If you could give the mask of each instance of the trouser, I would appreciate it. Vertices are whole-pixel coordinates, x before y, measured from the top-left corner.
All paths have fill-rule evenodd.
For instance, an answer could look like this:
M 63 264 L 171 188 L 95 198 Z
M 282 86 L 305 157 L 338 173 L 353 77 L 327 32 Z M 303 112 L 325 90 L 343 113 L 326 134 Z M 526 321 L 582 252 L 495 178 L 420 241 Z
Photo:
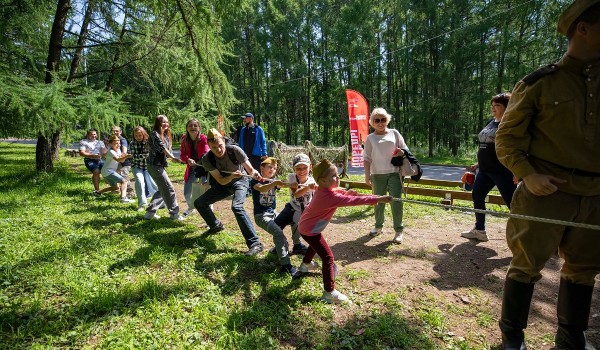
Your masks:
M 273 236 L 273 242 L 275 246 L 276 252 L 279 258 L 280 262 L 282 266 L 291 264 L 289 253 L 289 247 L 288 242 L 285 236 L 283 231 L 275 222 L 276 212 L 265 212 L 258 214 L 254 215 L 255 223 L 260 227 L 269 233 Z
M 506 205 L 510 208 L 511 203 L 516 186 L 513 180 L 513 176 L 510 172 L 502 173 L 492 173 L 479 171 L 477 175 L 473 186 L 472 197 L 474 208 L 484 210 L 486 209 L 485 199 L 494 186 L 497 187 Z M 485 214 L 477 213 L 475 215 L 476 219 L 475 228 L 479 230 L 485 230 Z
M 151 199 L 150 203 L 147 208 L 146 211 L 150 213 L 155 213 L 161 206 L 164 202 L 171 216 L 179 215 L 179 207 L 177 202 L 175 190 L 169 178 L 165 168 L 161 166 L 148 165 L 148 171 L 157 186 L 158 190 L 154 194 Z
M 303 263 L 307 264 L 311 262 L 315 254 L 318 254 L 322 261 L 322 271 L 324 291 L 331 292 L 335 289 L 334 276 L 334 256 L 329 246 L 322 233 L 314 235 L 307 235 L 301 234 L 302 238 L 310 245 L 303 259 Z
M 399 173 L 393 172 L 395 173 L 381 174 L 372 174 L 371 177 L 373 188 L 373 195 L 386 195 L 388 194 L 395 198 L 400 198 L 402 193 L 402 179 Z M 400 233 L 403 229 L 403 201 L 393 201 L 389 204 L 391 205 L 394 230 Z M 382 228 L 384 223 L 385 203 L 379 203 L 375 205 L 375 228 Z
M 195 199 L 203 194 L 209 188 L 208 184 L 201 181 L 206 178 L 204 176 L 199 183 L 198 180 L 193 169 L 193 168 L 189 171 L 188 178 L 184 183 L 184 197 L 187 203 L 188 209 L 194 208 L 194 203 Z
M 239 227 L 249 249 L 250 248 L 261 243 L 251 222 L 250 218 L 244 208 L 244 204 L 249 186 L 248 178 L 243 177 L 238 180 L 226 186 L 216 185 L 208 189 L 205 193 L 195 200 L 194 206 L 211 229 L 221 224 L 209 206 L 218 201 L 233 195 L 232 204 L 231 208 L 233 212 Z
M 128 191 L 132 190 L 131 183 L 131 181 L 129 181 L 129 176 L 131 169 L 131 165 L 123 166 L 120 162 L 117 169 L 117 171 L 123 178 L 127 179 L 127 187 Z
M 133 167 L 133 172 L 135 180 L 135 189 L 136 195 L 138 202 L 138 206 L 146 206 L 147 203 L 146 188 L 150 197 L 152 197 L 157 190 L 157 187 L 153 180 L 148 171 L 137 167 Z
M 300 233 L 298 229 L 298 223 L 300 219 L 301 212 L 293 208 L 289 201 L 284 207 L 284 208 L 277 216 L 274 220 L 281 230 L 284 230 L 287 225 L 291 225 L 292 235 L 292 240 L 294 245 L 298 245 L 301 244 Z
M 513 256 L 507 275 L 510 278 L 525 283 L 537 282 L 541 277 L 541 271 L 548 260 L 557 250 L 564 263 L 561 269 L 561 277 L 576 284 L 593 285 L 595 277 L 600 271 L 600 231 L 510 218 L 507 223 L 507 243 L 512 252 Z M 558 191 L 548 196 L 534 196 L 522 182 L 515 192 L 511 206 L 511 213 L 583 223 L 600 225 L 600 196 L 581 196 Z

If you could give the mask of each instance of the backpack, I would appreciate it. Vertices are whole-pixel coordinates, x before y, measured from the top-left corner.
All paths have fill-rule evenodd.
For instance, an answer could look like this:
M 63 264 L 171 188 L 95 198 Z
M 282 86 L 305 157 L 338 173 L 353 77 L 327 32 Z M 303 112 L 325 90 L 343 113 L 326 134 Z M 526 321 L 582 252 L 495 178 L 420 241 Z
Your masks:
M 226 153 L 232 163 L 238 166 L 241 164 L 237 159 L 235 153 L 232 146 L 237 144 L 229 138 L 225 136 L 225 143 Z M 213 167 L 216 168 L 216 159 L 214 153 L 210 151 L 206 153 L 206 156 Z M 209 175 L 211 174 L 205 171 L 208 175 L 209 181 L 210 186 L 223 186 L 218 183 L 215 178 Z M 201 167 L 203 170 L 205 168 Z

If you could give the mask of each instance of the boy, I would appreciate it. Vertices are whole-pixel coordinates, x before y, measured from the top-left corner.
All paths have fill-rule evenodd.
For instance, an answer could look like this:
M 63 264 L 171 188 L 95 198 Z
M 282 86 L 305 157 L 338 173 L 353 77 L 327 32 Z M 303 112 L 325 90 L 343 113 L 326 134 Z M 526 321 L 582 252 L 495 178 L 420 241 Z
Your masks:
M 287 184 L 274 178 L 277 168 L 277 159 L 269 157 L 261 162 L 260 167 L 262 179 L 261 181 L 255 179 L 251 180 L 250 185 L 252 192 L 254 208 L 254 218 L 257 225 L 272 235 L 275 248 L 281 264 L 281 271 L 289 273 L 293 279 L 301 276 L 298 270 L 290 264 L 289 249 L 287 241 L 281 228 L 275 224 L 274 220 L 277 215 L 275 211 L 276 203 L 276 189 L 282 187 L 287 187 Z

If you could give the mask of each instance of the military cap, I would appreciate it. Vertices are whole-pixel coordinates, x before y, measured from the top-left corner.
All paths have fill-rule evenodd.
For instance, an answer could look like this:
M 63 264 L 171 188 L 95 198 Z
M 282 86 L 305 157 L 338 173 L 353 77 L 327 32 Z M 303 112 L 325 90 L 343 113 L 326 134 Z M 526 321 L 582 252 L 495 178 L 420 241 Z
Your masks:
M 557 31 L 561 34 L 566 36 L 568 31 L 570 27 L 576 19 L 588 9 L 594 5 L 600 2 L 600 0 L 576 0 L 563 11 L 559 18 L 557 26 Z
M 313 176 L 316 182 L 319 179 L 323 173 L 329 169 L 332 165 L 332 164 L 329 160 L 325 159 L 323 159 L 314 167 L 313 168 Z

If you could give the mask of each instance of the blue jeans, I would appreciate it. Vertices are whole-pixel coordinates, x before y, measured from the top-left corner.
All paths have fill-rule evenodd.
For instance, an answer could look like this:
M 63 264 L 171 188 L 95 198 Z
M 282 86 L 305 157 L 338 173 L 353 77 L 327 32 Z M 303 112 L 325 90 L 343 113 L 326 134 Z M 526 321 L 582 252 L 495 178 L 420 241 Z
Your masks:
M 484 210 L 486 209 L 485 201 L 486 197 L 494 186 L 497 187 L 509 209 L 516 186 L 513 181 L 513 176 L 510 172 L 504 173 L 491 173 L 479 171 L 476 176 L 473 187 L 472 196 L 474 208 Z M 485 230 L 485 214 L 475 213 L 476 221 L 475 228 L 479 230 Z
M 146 187 L 151 198 L 157 190 L 157 187 L 147 170 L 142 169 L 137 167 L 133 167 L 133 172 L 135 180 L 135 190 L 138 201 L 138 207 L 146 206 L 147 197 L 146 196 Z
M 222 223 L 216 217 L 214 213 L 210 208 L 210 205 L 233 194 L 232 204 L 231 208 L 234 214 L 242 234 L 246 242 L 248 248 L 260 244 L 260 240 L 251 221 L 249 216 L 244 208 L 244 204 L 249 186 L 249 182 L 247 178 L 243 177 L 232 184 L 226 186 L 218 185 L 211 186 L 205 193 L 195 200 L 194 206 L 211 229 Z

